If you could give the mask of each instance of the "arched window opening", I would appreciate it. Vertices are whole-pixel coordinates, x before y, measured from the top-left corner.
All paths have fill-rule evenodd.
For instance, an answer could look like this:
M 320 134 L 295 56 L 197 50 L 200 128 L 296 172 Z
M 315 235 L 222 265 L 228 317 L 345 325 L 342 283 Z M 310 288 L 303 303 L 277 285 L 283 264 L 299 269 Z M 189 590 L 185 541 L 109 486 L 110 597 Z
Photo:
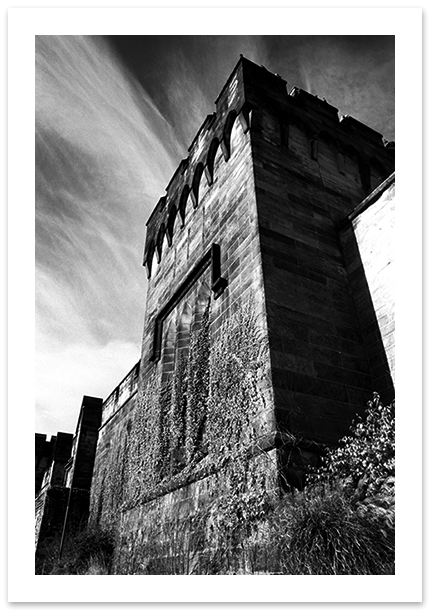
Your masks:
M 205 173 L 208 185 L 210 186 L 213 184 L 214 176 L 214 166 L 215 158 L 217 151 L 219 147 L 219 142 L 218 138 L 214 138 L 211 143 L 209 149 L 206 162 Z
M 205 280 L 201 287 L 197 296 L 194 312 L 191 329 L 192 333 L 197 333 L 201 329 L 202 325 L 202 321 L 204 314 L 210 303 L 211 291 Z
M 155 246 L 154 241 L 151 241 L 145 259 L 144 263 L 146 267 L 147 275 L 148 279 L 152 277 L 151 276 L 153 271 L 152 267 L 153 265 L 153 259 L 155 251 Z
M 219 176 L 220 169 L 225 162 L 222 148 L 221 143 L 220 143 L 216 150 L 214 160 L 214 166 L 213 171 L 214 179 L 215 181 L 218 174 Z
M 224 156 L 225 161 L 228 161 L 231 155 L 231 134 L 235 121 L 237 117 L 237 112 L 233 109 L 228 115 L 224 126 L 223 135 L 223 139 L 221 144 Z
M 178 363 L 182 358 L 186 358 L 188 355 L 190 340 L 190 333 L 192 317 L 192 311 L 188 302 L 186 301 L 183 306 L 181 314 L 178 320 L 176 336 L 176 356 Z
M 163 222 L 158 232 L 157 238 L 156 249 L 157 259 L 158 263 L 160 263 L 162 255 L 163 242 L 165 235 L 165 226 Z
M 182 228 L 185 224 L 186 210 L 188 198 L 190 190 L 189 186 L 185 185 L 182 191 L 179 203 L 179 213 L 181 221 L 181 226 Z
M 175 205 L 173 205 L 171 209 L 168 217 L 166 233 L 167 241 L 170 248 L 173 239 L 175 223 L 178 211 Z
M 161 356 L 162 374 L 161 380 L 163 385 L 166 385 L 172 377 L 175 367 L 175 349 L 176 327 L 176 322 L 172 319 L 167 327 L 163 343 Z
M 203 171 L 203 163 L 198 163 L 195 170 L 192 183 L 191 197 L 193 202 L 193 208 L 197 208 L 199 201 L 199 189 L 202 175 Z

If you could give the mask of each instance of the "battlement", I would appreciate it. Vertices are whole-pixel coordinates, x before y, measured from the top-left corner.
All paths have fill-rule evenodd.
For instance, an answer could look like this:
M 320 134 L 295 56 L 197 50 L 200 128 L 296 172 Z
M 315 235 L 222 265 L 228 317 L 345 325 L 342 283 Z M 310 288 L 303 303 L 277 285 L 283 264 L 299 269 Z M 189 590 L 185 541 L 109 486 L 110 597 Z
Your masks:
M 199 205 L 199 188 L 203 179 L 210 189 L 214 182 L 214 159 L 220 148 L 225 162 L 229 161 L 231 153 L 231 136 L 234 123 L 238 120 L 245 135 L 259 129 L 259 117 L 263 113 L 269 113 L 276 123 L 282 144 L 288 148 L 288 129 L 291 124 L 302 130 L 309 142 L 309 156 L 316 160 L 317 140 L 324 140 L 332 148 L 335 155 L 348 155 L 358 167 L 363 187 L 363 197 L 370 191 L 370 165 L 374 166 L 383 179 L 394 170 L 393 147 L 385 144 L 382 135 L 350 116 L 339 117 L 338 109 L 319 97 L 295 87 L 288 93 L 286 80 L 241 56 L 215 102 L 216 111 L 208 115 L 199 129 L 188 150 L 188 157 L 182 160 L 166 188 L 166 193 L 158 202 L 148 221 L 143 263 L 150 278 L 154 254 L 160 263 L 164 247 L 170 247 L 177 227 L 184 229 L 187 205 L 196 209 Z
M 313 110 L 319 113 L 323 113 L 330 119 L 336 121 L 338 117 L 338 109 L 330 104 L 324 99 L 322 99 L 315 95 L 313 95 L 306 91 L 295 86 L 289 93 L 290 97 L 294 99 L 298 107 L 304 108 L 308 111 Z
M 58 432 L 56 436 L 52 436 L 49 442 L 46 435 L 36 433 L 35 438 L 35 450 L 36 464 L 35 475 L 36 495 L 41 490 L 49 486 L 61 485 L 62 483 L 65 464 L 69 459 L 71 454 L 73 442 L 73 434 Z
M 101 424 L 102 428 L 107 422 L 137 391 L 140 367 L 140 361 L 138 361 L 124 378 L 111 393 L 103 403 Z

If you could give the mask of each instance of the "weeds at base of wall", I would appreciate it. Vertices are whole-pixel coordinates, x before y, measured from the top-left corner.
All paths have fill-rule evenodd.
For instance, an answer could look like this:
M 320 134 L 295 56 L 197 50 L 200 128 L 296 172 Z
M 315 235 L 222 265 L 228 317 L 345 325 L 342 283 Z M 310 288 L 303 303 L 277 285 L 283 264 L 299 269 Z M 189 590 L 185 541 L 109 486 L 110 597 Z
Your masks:
M 59 557 L 60 539 L 57 537 L 45 540 L 36 555 L 36 574 L 43 575 L 101 575 L 110 573 L 111 561 L 114 548 L 114 538 L 111 532 L 98 527 L 90 526 L 83 531 L 67 538 L 63 549 L 61 559 Z

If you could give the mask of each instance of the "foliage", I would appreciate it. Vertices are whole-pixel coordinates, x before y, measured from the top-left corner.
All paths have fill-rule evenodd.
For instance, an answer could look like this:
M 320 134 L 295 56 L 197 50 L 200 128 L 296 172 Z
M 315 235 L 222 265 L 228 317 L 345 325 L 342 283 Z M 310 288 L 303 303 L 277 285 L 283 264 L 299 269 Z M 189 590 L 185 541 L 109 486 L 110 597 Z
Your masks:
M 59 549 L 60 541 L 58 537 L 50 539 L 38 553 L 36 568 L 36 573 L 57 575 L 64 574 L 76 575 L 91 574 L 108 574 L 114 549 L 114 537 L 111 531 L 92 525 L 81 532 L 66 538 L 61 558 L 59 560 Z
M 210 382 L 210 351 L 211 347 L 210 334 L 210 310 L 208 305 L 204 313 L 200 331 L 191 333 L 191 337 L 188 364 L 188 374 L 186 418 L 186 432 L 185 436 L 186 458 L 187 463 L 192 463 L 193 459 L 200 457 L 204 454 L 204 434 L 206 427 L 207 410 Z
M 268 358 L 267 345 L 260 328 L 252 304 L 248 303 L 240 308 L 224 323 L 212 348 L 208 422 L 210 434 L 210 449 L 215 459 L 225 457 L 235 460 L 245 447 L 253 444 L 259 435 L 266 432 L 264 418 L 266 405 L 265 404 L 264 390 Z
M 394 404 L 382 405 L 379 396 L 374 393 L 373 400 L 368 403 L 365 418 L 357 420 L 351 428 L 351 434 L 341 440 L 338 447 L 327 452 L 323 465 L 309 477 L 308 486 L 304 492 L 296 495 L 293 502 L 284 502 L 279 505 L 274 527 L 282 544 L 281 562 L 284 572 L 293 574 L 394 574 L 395 536 L 394 519 Z
M 372 400 L 368 402 L 365 418 L 358 418 L 351 427 L 351 434 L 343 438 L 335 449 L 328 451 L 322 468 L 311 478 L 311 482 L 333 483 L 341 480 L 344 487 L 361 499 L 373 494 L 389 479 L 394 477 L 395 463 L 395 407 L 394 402 L 386 405 L 381 404 L 379 395 L 375 393 Z
M 128 574 L 213 574 L 271 572 L 294 574 L 391 574 L 394 568 L 394 405 L 382 405 L 377 394 L 368 405 L 365 418 L 356 422 L 338 447 L 327 452 L 322 467 L 311 473 L 305 491 L 280 498 L 276 496 L 278 469 L 274 452 L 255 452 L 260 440 L 269 430 L 266 405 L 268 349 L 252 304 L 241 306 L 212 334 L 210 307 L 206 309 L 199 329 L 191 332 L 190 349 L 179 353 L 172 380 L 162 383 L 156 365 L 144 382 L 130 426 L 119 433 L 105 460 L 102 488 L 95 490 L 92 514 L 98 514 L 100 524 L 110 524 L 117 533 L 116 569 Z M 202 478 L 201 472 L 211 475 L 210 494 L 206 496 L 186 488 L 191 497 L 179 502 L 174 510 L 163 508 L 163 494 L 188 486 Z M 146 503 L 148 512 L 151 501 L 152 518 L 136 532 L 120 532 L 118 521 L 120 513 Z M 121 557 L 121 548 L 127 548 L 126 558 Z M 196 501 L 193 507 L 178 508 Z M 96 561 L 91 569 L 98 570 Z
M 317 487 L 297 495 L 293 504 L 281 504 L 273 519 L 274 531 L 278 533 L 281 542 L 280 564 L 282 573 L 290 574 L 329 575 L 392 574 L 394 569 L 394 531 L 383 527 L 369 514 L 361 514 L 341 487 L 328 490 L 322 493 L 322 489 Z

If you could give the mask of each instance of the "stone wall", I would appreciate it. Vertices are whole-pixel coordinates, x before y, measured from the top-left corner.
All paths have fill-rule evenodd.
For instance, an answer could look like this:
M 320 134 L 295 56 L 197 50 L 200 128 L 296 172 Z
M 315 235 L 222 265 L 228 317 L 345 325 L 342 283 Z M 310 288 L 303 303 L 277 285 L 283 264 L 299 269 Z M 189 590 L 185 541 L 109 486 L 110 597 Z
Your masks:
M 73 541 L 76 534 L 82 531 L 86 525 L 89 512 L 89 490 L 73 489 L 71 492 L 69 488 L 61 487 L 51 487 L 39 493 L 36 499 L 36 573 L 43 573 L 44 563 L 52 565 L 52 561 L 58 557 L 65 520 L 67 508 L 69 504 L 67 516 L 66 533 L 65 541 L 67 545 L 73 546 Z
M 250 101 L 256 108 L 252 111 L 251 132 L 265 298 L 269 331 L 270 353 L 277 425 L 279 429 L 289 431 L 296 437 L 319 443 L 333 443 L 346 433 L 356 413 L 362 412 L 374 388 L 351 282 L 347 273 L 339 231 L 341 222 L 373 187 L 391 171 L 393 161 L 391 152 L 383 143 L 381 135 L 348 117 L 339 122 L 337 110 L 324 101 L 301 90 L 294 90 L 288 95 L 277 87 L 268 87 L 261 93 L 257 70 L 252 70 L 247 82 L 252 84 Z
M 42 464 L 44 468 L 42 484 L 36 495 L 36 561 L 38 568 L 45 562 L 44 554 L 49 553 L 51 562 L 53 552 L 56 557 L 60 547 L 60 541 L 66 520 L 66 539 L 68 543 L 72 542 L 75 534 L 86 526 L 88 520 L 90 491 L 99 428 L 101 420 L 102 399 L 84 395 L 80 411 L 75 436 L 59 432 L 48 444 L 44 435 L 36 435 L 36 490 Z M 47 456 L 47 448 L 51 450 L 46 460 L 41 458 Z
M 228 535 L 229 531 L 222 518 L 233 521 L 240 504 L 240 497 L 229 497 L 229 480 L 225 473 L 219 472 L 204 477 L 130 509 L 122 511 L 116 528 L 117 536 L 113 568 L 116 573 L 127 574 L 193 574 L 216 573 L 218 568 L 223 571 L 230 569 L 236 574 L 247 567 L 243 563 L 245 554 L 239 555 Z M 259 495 L 265 494 L 268 502 L 278 495 L 278 478 L 275 449 L 250 461 L 253 472 L 261 474 Z M 259 564 L 253 566 L 254 571 L 269 569 L 269 565 L 276 560 L 271 549 L 266 548 L 263 537 L 257 540 L 252 542 L 244 539 L 243 544 L 255 545 L 246 557 L 257 555 Z M 234 503 L 233 511 L 228 504 L 232 499 Z

